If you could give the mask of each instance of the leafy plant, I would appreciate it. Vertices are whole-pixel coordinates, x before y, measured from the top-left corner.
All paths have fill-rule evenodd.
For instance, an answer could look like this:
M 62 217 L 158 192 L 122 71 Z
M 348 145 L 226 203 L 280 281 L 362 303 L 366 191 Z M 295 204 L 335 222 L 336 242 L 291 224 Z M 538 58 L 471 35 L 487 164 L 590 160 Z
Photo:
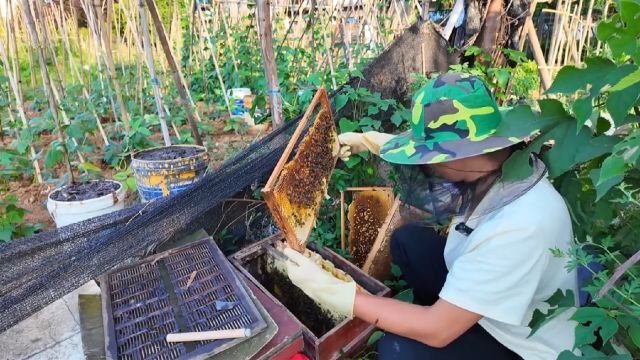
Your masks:
M 39 224 L 33 225 L 24 225 L 23 222 L 26 210 L 17 206 L 18 201 L 17 196 L 10 194 L 4 197 L 0 202 L 0 242 L 6 242 L 23 237 L 32 235 L 43 228 L 43 226 Z
M 569 261 L 569 271 L 582 267 L 591 272 L 592 278 L 583 288 L 593 298 L 593 305 L 577 309 L 572 318 L 577 321 L 575 348 L 588 358 L 632 359 L 640 354 L 640 277 L 637 261 L 640 244 L 637 230 L 640 223 L 639 171 L 640 135 L 640 68 L 637 63 L 639 53 L 637 45 L 640 33 L 636 18 L 640 15 L 640 4 L 630 0 L 622 0 L 616 5 L 618 13 L 598 24 L 596 36 L 607 45 L 604 53 L 586 59 L 584 67 L 566 66 L 560 70 L 546 95 L 550 98 L 527 105 L 519 105 L 507 114 L 498 133 L 505 136 L 538 134 L 526 148 L 515 153 L 504 165 L 503 172 L 508 179 L 520 179 L 532 173 L 527 161 L 531 153 L 541 153 L 557 188 L 565 198 L 574 223 L 575 243 L 571 250 L 565 253 L 553 249 L 554 255 L 566 257 Z M 555 310 L 572 307 L 566 300 L 569 295 L 556 294 L 547 301 L 553 308 L 545 316 L 554 316 Z M 538 312 L 531 323 L 534 332 L 545 319 Z M 568 351 L 561 354 L 560 359 L 571 359 L 577 356 Z M 554 144 L 548 151 L 544 151 L 548 144 Z
M 113 179 L 122 183 L 125 191 L 137 191 L 137 184 L 135 179 L 132 174 L 132 171 L 130 165 L 124 171 L 120 171 L 113 175 Z

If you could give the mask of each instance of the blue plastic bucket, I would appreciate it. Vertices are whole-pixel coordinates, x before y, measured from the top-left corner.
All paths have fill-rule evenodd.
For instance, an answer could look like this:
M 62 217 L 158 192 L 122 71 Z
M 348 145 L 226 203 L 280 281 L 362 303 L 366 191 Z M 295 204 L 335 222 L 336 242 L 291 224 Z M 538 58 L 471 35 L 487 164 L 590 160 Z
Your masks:
M 152 148 L 133 153 L 131 168 L 136 181 L 138 190 L 143 202 L 147 202 L 157 198 L 175 194 L 186 189 L 205 175 L 209 161 L 209 157 L 205 147 L 193 145 L 172 145 L 174 146 Z M 173 153 L 175 158 L 160 159 L 166 154 Z M 189 155 L 181 157 L 179 153 L 185 153 Z

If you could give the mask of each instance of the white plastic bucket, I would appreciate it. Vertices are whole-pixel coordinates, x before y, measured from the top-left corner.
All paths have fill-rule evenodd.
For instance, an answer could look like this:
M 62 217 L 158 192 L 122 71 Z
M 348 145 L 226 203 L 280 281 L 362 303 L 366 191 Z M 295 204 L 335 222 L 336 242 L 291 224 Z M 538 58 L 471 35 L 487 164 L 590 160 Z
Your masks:
M 123 209 L 125 202 L 125 191 L 121 183 L 113 180 L 104 180 L 117 183 L 119 187 L 116 191 L 100 197 L 81 201 L 60 201 L 54 200 L 50 197 L 57 189 L 50 193 L 47 200 L 47 208 L 50 215 L 58 228 L 67 225 Z
M 252 95 L 251 89 L 247 88 L 233 88 L 228 91 L 228 95 L 231 99 L 232 107 L 232 115 L 237 116 L 242 116 L 248 112 L 249 108 L 245 104 L 245 98 Z

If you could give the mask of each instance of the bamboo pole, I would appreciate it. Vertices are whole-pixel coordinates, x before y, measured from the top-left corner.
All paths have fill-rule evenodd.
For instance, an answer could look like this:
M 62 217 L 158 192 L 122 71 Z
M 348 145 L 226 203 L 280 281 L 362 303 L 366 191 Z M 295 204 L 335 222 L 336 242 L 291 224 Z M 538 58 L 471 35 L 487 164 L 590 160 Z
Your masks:
M 49 30 L 47 27 L 47 21 L 43 15 L 43 11 L 41 7 L 42 2 L 35 0 L 34 2 L 34 6 L 31 8 L 35 19 L 38 19 L 38 23 L 36 23 L 36 32 L 37 30 L 37 24 L 39 23 L 41 28 L 42 38 L 42 42 L 45 48 L 47 48 L 50 54 L 50 57 L 54 67 L 56 70 L 53 75 L 57 77 L 58 84 L 54 81 L 52 81 L 52 87 L 55 92 L 65 94 L 65 90 L 64 81 L 61 76 L 63 72 L 58 61 L 55 50 L 50 40 L 49 35 Z M 58 89 L 57 85 L 60 85 L 60 89 Z M 52 79 L 51 74 L 49 73 Z
M 165 109 L 162 102 L 162 96 L 160 91 L 159 82 L 156 76 L 154 62 L 151 47 L 151 42 L 148 22 L 144 2 L 143 0 L 139 0 L 138 4 L 139 8 L 140 18 L 143 36 L 143 41 L 146 57 L 146 61 L 150 76 L 157 110 L 160 122 L 162 135 L 164 140 L 165 146 L 171 146 L 171 141 L 168 130 Z
M 16 77 L 9 67 L 8 57 L 5 50 L 5 46 L 1 37 L 0 38 L 0 56 L 2 56 L 3 68 L 9 79 L 10 85 L 14 94 L 16 106 L 19 115 L 21 119 L 23 128 L 29 130 L 29 123 L 24 108 L 24 104 L 18 81 Z M 43 183 L 41 172 L 37 159 L 34 145 L 32 142 L 29 146 L 30 156 L 36 177 L 37 183 Z
M 230 117 L 232 113 L 231 107 L 228 96 L 226 87 L 223 79 L 222 78 L 220 68 L 218 63 L 217 56 L 213 50 L 217 48 L 214 43 L 206 26 L 205 18 L 204 17 L 199 0 L 193 0 L 196 2 L 196 6 L 199 17 L 201 24 L 200 28 L 204 31 L 205 35 L 208 40 L 211 51 L 211 55 L 217 75 L 218 80 L 220 84 L 227 109 Z
M 118 104 L 120 108 L 121 117 L 123 121 L 126 131 L 129 132 L 130 128 L 130 116 L 128 112 L 122 95 L 122 91 L 120 85 L 113 60 L 111 45 L 105 26 L 106 22 L 98 0 L 94 0 L 93 5 L 88 7 L 95 13 L 102 47 L 104 56 L 112 83 Z
M 219 3 L 219 11 L 223 26 L 223 27 L 225 31 L 228 43 L 227 47 L 228 46 L 234 49 L 235 45 L 232 37 L 229 30 L 227 23 L 225 14 L 223 12 L 222 5 L 223 4 Z M 233 64 L 235 72 L 237 73 L 238 71 L 238 66 L 237 61 L 235 55 L 234 56 L 235 51 L 231 51 L 232 64 Z
M 541 80 L 541 84 L 544 91 L 546 91 L 551 85 L 552 79 L 548 71 L 548 68 L 542 51 L 540 45 L 535 28 L 531 19 L 531 13 L 525 21 L 525 30 L 527 34 L 535 60 L 538 66 Z
M 109 145 L 109 142 L 106 134 L 98 116 L 94 105 L 90 98 L 85 82 L 78 69 L 75 63 L 73 54 L 71 50 L 71 46 L 67 34 L 65 22 L 61 17 L 59 13 L 55 12 L 56 16 L 53 17 L 58 23 L 58 27 L 61 31 L 63 42 L 68 55 L 70 67 L 77 79 L 82 89 L 82 93 L 92 114 L 96 120 L 97 126 L 105 145 Z M 60 0 L 60 10 L 63 11 L 64 0 Z
M 191 129 L 192 135 L 194 137 L 196 144 L 201 145 L 203 144 L 194 118 L 192 112 L 191 104 L 187 95 L 186 87 L 180 75 L 180 70 L 172 53 L 170 45 L 168 42 L 165 31 L 159 16 L 157 9 L 153 0 L 146 0 L 157 34 L 173 76 L 174 81 L 177 88 L 180 99 L 183 106 Z M 141 6 L 140 11 L 142 15 L 143 9 Z
M 583 52 L 586 39 L 591 37 L 590 36 L 592 25 L 592 13 L 594 5 L 594 0 L 590 0 L 589 3 L 586 18 L 586 24 L 583 23 L 582 31 L 578 48 L 578 52 L 580 57 L 582 57 Z
M 57 135 L 63 149 L 67 171 L 70 174 L 71 182 L 74 183 L 74 176 L 71 167 L 68 150 L 66 144 L 66 137 L 62 129 L 57 113 L 58 106 L 54 98 L 43 49 L 42 49 L 37 32 L 34 19 L 31 13 L 31 8 L 28 0 L 22 0 L 22 9 L 26 19 L 26 24 L 37 53 L 39 61 L 40 69 L 46 95 L 51 113 L 57 128 Z
M 13 8 L 13 4 L 12 0 L 8 0 L 8 5 L 9 17 L 6 22 L 7 33 L 8 39 L 8 46 L 11 63 L 16 84 L 18 84 L 17 90 L 21 99 L 23 94 L 22 91 L 22 83 L 21 74 L 19 68 L 20 57 L 18 55 L 18 50 L 16 38 L 16 25 L 17 19 L 14 15 Z
M 271 110 L 273 122 L 273 128 L 275 129 L 283 125 L 282 103 L 277 72 L 273 50 L 270 11 L 270 7 L 269 0 L 256 0 L 256 17 L 258 21 L 258 27 L 260 35 L 260 40 L 265 72 L 269 88 L 268 92 L 271 102 Z

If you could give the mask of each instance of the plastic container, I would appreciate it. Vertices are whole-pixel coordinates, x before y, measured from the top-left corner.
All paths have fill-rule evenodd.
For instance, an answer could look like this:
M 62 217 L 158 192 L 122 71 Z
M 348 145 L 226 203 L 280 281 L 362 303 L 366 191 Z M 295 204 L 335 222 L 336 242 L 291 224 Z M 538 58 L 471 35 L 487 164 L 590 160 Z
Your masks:
M 147 202 L 154 199 L 175 194 L 186 189 L 205 175 L 209 161 L 209 157 L 205 147 L 194 145 L 174 145 L 167 147 L 161 147 L 148 149 L 137 152 L 132 155 L 132 159 L 131 168 L 135 178 L 138 190 L 143 202 Z M 143 159 L 145 153 L 179 150 L 182 148 L 193 148 L 197 153 L 193 155 L 169 160 L 149 160 Z
M 233 105 L 232 110 L 232 115 L 243 116 L 251 107 L 251 97 L 252 93 L 250 88 L 231 88 L 228 95 L 232 100 Z M 249 101 L 245 101 L 246 97 Z
M 116 182 L 119 186 L 117 190 L 107 195 L 91 199 L 79 201 L 58 201 L 51 198 L 52 194 L 58 190 L 58 188 L 49 194 L 47 201 L 47 208 L 50 215 L 58 228 L 67 225 L 123 209 L 125 204 L 125 191 L 121 183 L 113 180 L 99 180 L 102 181 Z

